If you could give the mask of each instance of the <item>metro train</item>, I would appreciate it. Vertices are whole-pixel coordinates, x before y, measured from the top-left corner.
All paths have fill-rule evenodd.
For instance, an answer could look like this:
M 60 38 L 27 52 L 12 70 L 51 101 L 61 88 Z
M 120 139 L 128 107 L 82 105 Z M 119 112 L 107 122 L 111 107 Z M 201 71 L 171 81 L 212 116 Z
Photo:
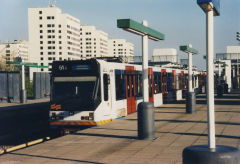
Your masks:
M 51 82 L 51 92 L 50 121 L 51 127 L 64 127 L 93 126 L 100 125 L 125 116 L 134 112 L 136 112 L 138 104 L 143 101 L 142 88 L 143 90 L 142 77 L 142 66 L 135 64 L 128 64 L 113 62 L 109 62 L 98 59 L 88 59 L 90 60 L 66 61 L 54 61 L 52 65 Z M 177 100 L 181 100 L 185 94 L 187 87 L 188 71 L 181 69 L 166 68 L 158 66 L 149 66 L 148 72 L 149 86 L 149 101 L 153 103 L 154 107 L 158 107 L 165 103 Z M 199 72 L 193 70 L 193 88 L 198 88 L 198 80 Z

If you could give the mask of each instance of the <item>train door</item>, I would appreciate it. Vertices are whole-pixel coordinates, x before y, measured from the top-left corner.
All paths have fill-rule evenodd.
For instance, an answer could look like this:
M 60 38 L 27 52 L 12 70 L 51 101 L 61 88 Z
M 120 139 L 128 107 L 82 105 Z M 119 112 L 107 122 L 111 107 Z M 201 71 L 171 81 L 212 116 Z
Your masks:
M 135 112 L 136 112 L 136 101 L 135 94 L 136 96 L 135 85 L 135 80 L 134 67 L 132 66 L 126 66 L 126 90 L 127 106 L 127 113 L 129 114 Z
M 176 94 L 177 88 L 177 81 L 176 83 L 177 79 L 176 74 L 176 70 L 172 70 L 172 83 L 173 95 L 173 99 L 176 100 L 177 94 L 176 96 L 177 92 Z
M 181 83 L 180 81 L 181 86 L 180 87 L 182 88 L 180 88 L 182 91 L 182 98 L 185 98 L 185 80 L 184 71 L 181 71 Z
M 154 93 L 153 78 L 153 72 L 152 68 L 149 68 L 148 71 L 148 76 L 149 90 L 149 101 L 153 103 L 154 103 L 154 95 L 153 97 Z
M 181 89 L 184 90 L 185 88 L 184 83 L 185 85 L 185 81 L 184 77 L 185 79 L 184 75 L 184 71 L 181 71 Z
M 164 101 L 164 97 L 168 96 L 167 95 L 167 76 L 166 69 L 162 69 L 161 71 L 161 75 L 162 87 L 162 91 L 163 103 Z

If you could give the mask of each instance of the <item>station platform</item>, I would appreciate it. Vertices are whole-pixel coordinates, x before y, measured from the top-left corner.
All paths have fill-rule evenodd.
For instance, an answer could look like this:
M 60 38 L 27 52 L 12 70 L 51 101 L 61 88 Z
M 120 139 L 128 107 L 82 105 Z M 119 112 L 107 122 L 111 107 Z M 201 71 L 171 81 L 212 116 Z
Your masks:
M 185 106 L 184 101 L 174 104 L 167 104 L 155 109 L 155 140 L 137 140 L 137 113 L 131 114 L 124 118 L 96 127 L 85 129 L 72 134 L 67 135 L 16 151 L 5 154 L 0 156 L 0 164 L 14 163 L 35 164 L 45 163 L 49 164 L 62 163 L 66 164 L 81 163 L 109 163 L 124 164 L 128 163 L 145 164 L 178 164 L 182 163 L 182 150 L 186 147 L 192 145 L 205 145 L 208 143 L 207 136 L 207 121 L 206 100 L 205 95 L 199 95 L 197 99 L 197 110 L 196 114 L 185 114 Z M 215 104 L 216 134 L 216 141 L 217 145 L 226 145 L 240 148 L 240 105 L 239 92 L 235 93 L 229 94 L 221 98 L 216 98 Z

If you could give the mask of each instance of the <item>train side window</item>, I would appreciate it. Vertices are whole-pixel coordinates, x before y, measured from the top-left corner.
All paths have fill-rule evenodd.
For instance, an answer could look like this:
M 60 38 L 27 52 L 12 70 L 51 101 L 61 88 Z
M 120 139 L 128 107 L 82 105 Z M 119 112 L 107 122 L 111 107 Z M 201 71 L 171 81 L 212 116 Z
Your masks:
M 116 96 L 116 100 L 119 100 L 126 99 L 126 91 L 125 80 L 125 76 L 123 71 L 119 70 L 115 70 L 115 82 Z
M 154 72 L 154 93 L 156 94 L 157 93 L 161 93 L 161 73 L 159 72 Z
M 161 76 L 161 72 L 159 72 L 158 75 L 158 81 L 159 93 L 163 92 L 162 91 L 162 85 Z
M 108 101 L 109 97 L 108 92 L 108 85 L 110 81 L 109 76 L 108 74 L 104 74 L 103 77 L 104 91 L 104 101 Z
M 138 97 L 142 97 L 142 87 L 143 89 L 142 84 L 142 75 L 139 73 L 137 73 L 135 77 L 136 85 L 136 96 Z

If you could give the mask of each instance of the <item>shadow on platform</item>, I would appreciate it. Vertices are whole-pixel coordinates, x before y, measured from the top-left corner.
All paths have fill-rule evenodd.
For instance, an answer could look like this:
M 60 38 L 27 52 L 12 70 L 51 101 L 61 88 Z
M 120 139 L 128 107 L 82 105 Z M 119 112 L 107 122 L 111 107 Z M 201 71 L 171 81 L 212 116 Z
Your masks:
M 114 138 L 129 139 L 137 139 L 137 137 L 131 136 L 126 136 L 116 135 L 106 134 L 102 134 L 88 133 L 73 133 L 70 135 L 81 135 L 90 136 L 103 137 Z
M 177 123 L 208 123 L 205 121 L 201 121 L 187 120 L 174 120 L 163 119 L 159 120 L 155 120 L 155 122 L 162 122 Z M 216 121 L 215 124 L 219 124 L 232 125 L 240 125 L 240 123 L 232 122 L 226 122 Z M 137 121 L 137 119 L 125 119 L 128 121 Z
M 208 134 L 194 133 L 187 133 L 175 132 L 177 133 L 171 132 L 156 132 L 159 133 L 168 133 L 180 135 L 184 135 L 197 136 L 206 136 L 207 138 Z M 216 135 L 216 137 L 223 138 L 239 139 L 240 139 L 240 137 L 238 136 L 223 135 Z
M 50 159 L 61 160 L 58 162 L 63 161 L 79 162 L 87 163 L 98 164 L 102 164 L 104 163 L 94 162 L 82 160 L 68 159 L 66 158 L 52 157 L 45 156 L 37 155 L 24 154 L 20 153 L 7 153 L 10 154 L 22 156 L 34 157 L 39 158 L 43 158 Z

